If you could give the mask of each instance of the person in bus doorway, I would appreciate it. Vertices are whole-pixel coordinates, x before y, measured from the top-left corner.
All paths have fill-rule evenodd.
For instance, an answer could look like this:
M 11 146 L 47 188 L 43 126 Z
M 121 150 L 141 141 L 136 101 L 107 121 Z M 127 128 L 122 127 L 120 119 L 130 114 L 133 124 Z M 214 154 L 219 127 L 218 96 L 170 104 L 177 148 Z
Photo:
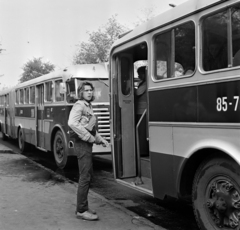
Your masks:
M 136 107 L 136 111 L 137 123 L 141 117 L 141 116 L 146 108 L 147 108 L 147 97 L 146 93 L 147 89 L 146 74 L 146 66 L 142 66 L 137 69 L 138 76 L 140 80 L 140 82 L 138 86 L 135 90 Z
M 94 89 L 93 85 L 89 82 L 83 82 L 78 88 L 78 93 L 79 99 L 73 106 L 69 116 L 68 124 L 71 129 L 76 133 L 79 138 L 76 138 L 74 145 L 74 150 L 76 155 L 78 159 L 79 173 L 79 181 L 78 185 L 77 196 L 76 217 L 86 220 L 97 220 L 98 218 L 96 212 L 89 209 L 88 202 L 88 194 L 93 172 L 92 165 L 92 148 L 94 143 L 101 144 L 106 147 L 110 144 L 102 137 L 98 133 L 96 129 L 96 117 L 94 116 L 92 107 L 91 103 L 94 99 Z

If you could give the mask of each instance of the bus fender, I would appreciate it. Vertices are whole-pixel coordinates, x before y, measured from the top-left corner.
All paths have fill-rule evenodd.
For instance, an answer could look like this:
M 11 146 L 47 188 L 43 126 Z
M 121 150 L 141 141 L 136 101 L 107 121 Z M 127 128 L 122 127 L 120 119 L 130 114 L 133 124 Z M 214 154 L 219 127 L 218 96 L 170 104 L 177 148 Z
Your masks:
M 212 144 L 206 145 L 206 143 L 202 143 L 195 148 L 191 150 L 187 156 L 181 163 L 176 170 L 179 172 L 177 177 L 177 190 L 178 196 L 182 198 L 191 194 L 191 190 L 194 177 L 197 170 L 201 163 L 210 156 L 215 153 L 221 154 L 223 156 L 229 157 L 239 164 L 240 164 L 239 159 L 237 159 L 237 154 L 238 154 L 236 146 L 227 142 L 219 141 L 215 140 Z
M 188 150 L 190 151 L 186 154 L 186 158 L 188 159 L 191 158 L 194 154 L 200 151 L 202 152 L 206 149 L 210 149 L 224 153 L 230 157 L 240 165 L 239 153 L 238 149 L 240 146 L 236 146 L 238 145 L 238 140 L 237 138 L 236 143 L 222 140 L 214 139 L 216 140 L 213 139 L 209 140 L 203 140 L 197 143 Z

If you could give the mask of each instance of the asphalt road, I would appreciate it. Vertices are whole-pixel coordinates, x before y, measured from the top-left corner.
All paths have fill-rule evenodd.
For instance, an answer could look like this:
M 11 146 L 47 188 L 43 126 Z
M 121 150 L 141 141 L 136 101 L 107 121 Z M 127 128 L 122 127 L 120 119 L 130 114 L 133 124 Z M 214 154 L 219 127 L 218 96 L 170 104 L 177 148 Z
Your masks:
M 194 218 L 193 211 L 191 206 L 181 201 L 169 200 L 162 201 L 151 197 L 117 183 L 114 179 L 112 171 L 111 155 L 98 155 L 94 157 L 93 165 L 94 171 L 94 177 L 90 188 L 95 192 L 116 203 L 125 207 L 138 215 L 146 218 L 155 224 L 170 230 L 198 230 L 198 228 Z M 78 181 L 78 170 L 77 163 L 73 164 L 69 170 L 61 170 L 56 167 L 52 153 L 47 153 L 33 148 L 24 154 L 26 156 L 40 164 L 74 181 Z M 8 147 L 12 148 L 15 152 L 19 152 L 17 145 L 17 142 L 12 140 L 4 141 L 0 138 L 0 142 Z

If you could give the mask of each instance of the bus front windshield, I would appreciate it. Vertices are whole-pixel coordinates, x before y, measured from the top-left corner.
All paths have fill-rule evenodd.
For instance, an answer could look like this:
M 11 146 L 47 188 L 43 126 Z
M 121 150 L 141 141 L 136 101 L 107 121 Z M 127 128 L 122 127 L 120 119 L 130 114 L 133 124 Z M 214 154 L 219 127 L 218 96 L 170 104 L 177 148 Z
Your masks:
M 94 103 L 95 102 L 99 103 L 104 102 L 109 102 L 109 94 L 108 79 L 73 79 L 73 78 L 67 82 L 67 99 L 68 103 L 74 103 L 77 99 L 78 101 L 77 89 L 80 84 L 85 81 L 92 83 L 95 89 L 94 95 L 95 97 Z

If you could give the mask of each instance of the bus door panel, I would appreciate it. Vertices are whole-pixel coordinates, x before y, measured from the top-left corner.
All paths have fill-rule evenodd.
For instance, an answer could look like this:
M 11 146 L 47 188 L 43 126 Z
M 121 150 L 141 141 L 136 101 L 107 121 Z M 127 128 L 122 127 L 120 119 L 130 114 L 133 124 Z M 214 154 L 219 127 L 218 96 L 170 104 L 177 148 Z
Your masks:
M 122 163 L 122 173 L 121 178 L 131 177 L 136 177 L 136 167 L 135 144 L 135 135 L 134 106 L 133 70 L 133 63 L 132 59 L 130 55 L 125 55 L 121 55 L 117 62 L 118 68 L 118 86 L 119 98 L 118 96 L 120 111 L 121 123 L 122 153 L 121 157 Z
M 37 144 L 38 147 L 44 148 L 44 85 L 42 84 L 37 86 L 37 107 L 36 126 Z

